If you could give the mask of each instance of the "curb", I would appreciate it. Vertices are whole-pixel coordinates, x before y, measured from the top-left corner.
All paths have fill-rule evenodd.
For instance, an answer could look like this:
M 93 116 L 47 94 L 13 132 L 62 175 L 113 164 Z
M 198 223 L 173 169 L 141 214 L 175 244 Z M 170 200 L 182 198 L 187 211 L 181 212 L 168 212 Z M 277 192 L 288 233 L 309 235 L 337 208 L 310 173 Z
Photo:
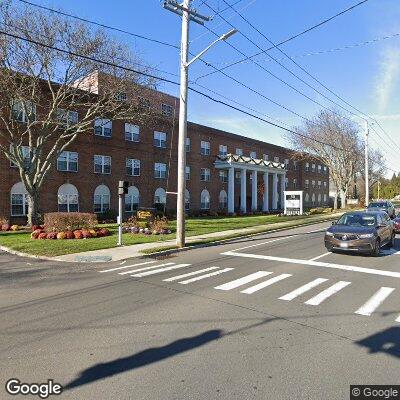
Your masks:
M 34 255 L 27 253 L 25 253 L 11 249 L 5 246 L 0 245 L 0 250 L 6 252 L 10 254 L 16 255 L 22 257 L 36 259 L 40 260 L 53 261 L 58 261 L 54 258 L 50 258 L 52 257 Z

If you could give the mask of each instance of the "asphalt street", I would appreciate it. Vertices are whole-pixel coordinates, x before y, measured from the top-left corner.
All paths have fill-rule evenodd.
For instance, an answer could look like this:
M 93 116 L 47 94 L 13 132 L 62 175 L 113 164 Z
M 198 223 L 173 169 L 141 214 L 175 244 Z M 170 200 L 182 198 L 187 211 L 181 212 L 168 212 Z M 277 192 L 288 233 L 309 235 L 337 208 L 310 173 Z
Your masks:
M 400 238 L 396 238 L 395 249 L 385 249 L 380 257 L 328 253 L 322 243 L 326 223 L 247 238 L 158 258 L 135 258 L 122 263 L 92 264 L 67 264 L 19 258 L 0 252 L 0 347 L 2 391 L 0 398 L 19 398 L 7 395 L 4 389 L 5 382 L 12 377 L 25 382 L 45 382 L 50 378 L 64 386 L 61 399 L 289 399 L 348 399 L 350 384 L 398 384 L 400 365 Z

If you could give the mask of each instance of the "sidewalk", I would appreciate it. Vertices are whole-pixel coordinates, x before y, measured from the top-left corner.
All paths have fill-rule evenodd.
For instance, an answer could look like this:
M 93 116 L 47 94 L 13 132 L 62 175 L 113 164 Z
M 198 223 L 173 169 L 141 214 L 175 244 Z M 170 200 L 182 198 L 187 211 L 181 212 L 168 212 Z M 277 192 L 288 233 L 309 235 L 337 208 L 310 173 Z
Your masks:
M 120 261 L 128 258 L 139 257 L 143 256 L 143 250 L 156 249 L 175 246 L 176 238 L 161 242 L 144 243 L 133 245 L 117 247 L 85 252 L 77 253 L 54 257 L 53 259 L 57 261 L 72 262 L 93 262 Z M 186 242 L 188 245 L 215 238 L 217 240 L 223 240 L 227 238 L 243 236 L 254 234 L 265 233 L 276 230 L 314 224 L 322 222 L 339 217 L 343 213 L 334 213 L 336 214 L 318 215 L 308 218 L 302 223 L 295 224 L 294 221 L 288 221 L 253 227 L 234 230 L 229 230 L 194 236 L 187 237 Z

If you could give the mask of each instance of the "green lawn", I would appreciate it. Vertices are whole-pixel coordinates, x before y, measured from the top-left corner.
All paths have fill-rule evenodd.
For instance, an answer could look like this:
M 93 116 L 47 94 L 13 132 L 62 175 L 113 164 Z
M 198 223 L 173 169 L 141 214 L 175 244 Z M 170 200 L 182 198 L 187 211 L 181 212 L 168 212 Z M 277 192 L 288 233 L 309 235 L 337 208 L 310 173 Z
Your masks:
M 31 240 L 30 233 L 22 232 L 13 232 L 0 233 L 0 245 L 19 251 L 35 255 L 52 256 L 96 250 L 107 248 L 115 247 L 117 239 L 117 224 L 103 225 L 102 226 L 109 228 L 112 234 L 107 237 L 76 240 Z M 206 218 L 187 219 L 186 224 L 187 236 L 192 236 L 215 232 L 220 232 L 228 230 L 234 230 L 242 228 L 260 226 L 264 231 L 266 225 L 272 228 L 278 223 L 277 227 L 282 226 L 291 225 L 291 223 L 302 223 L 311 222 L 318 219 L 329 218 L 329 214 L 325 215 L 309 216 L 280 217 L 276 215 L 250 216 L 234 217 Z M 129 245 L 152 242 L 157 242 L 161 244 L 167 240 L 175 238 L 175 234 L 176 222 L 172 220 L 171 225 L 172 234 L 168 235 L 123 234 L 123 241 L 125 245 Z

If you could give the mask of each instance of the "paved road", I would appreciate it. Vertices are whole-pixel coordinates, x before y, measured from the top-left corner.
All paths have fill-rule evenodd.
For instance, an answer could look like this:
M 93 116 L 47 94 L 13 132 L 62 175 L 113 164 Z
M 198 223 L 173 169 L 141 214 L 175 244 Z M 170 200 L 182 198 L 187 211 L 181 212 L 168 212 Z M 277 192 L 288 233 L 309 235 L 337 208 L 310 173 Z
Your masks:
M 310 399 L 349 399 L 349 384 L 397 384 L 399 378 L 400 344 L 400 237 L 394 250 L 386 250 L 380 258 L 327 253 L 322 243 L 324 223 L 314 226 L 238 240 L 223 245 L 194 250 L 159 259 L 133 259 L 121 264 L 91 265 L 59 264 L 22 259 L 0 254 L 0 357 L 2 382 L 13 376 L 25 382 L 42 382 L 52 378 L 66 387 L 61 397 L 67 399 Z M 0 398 L 8 398 L 3 391 Z

